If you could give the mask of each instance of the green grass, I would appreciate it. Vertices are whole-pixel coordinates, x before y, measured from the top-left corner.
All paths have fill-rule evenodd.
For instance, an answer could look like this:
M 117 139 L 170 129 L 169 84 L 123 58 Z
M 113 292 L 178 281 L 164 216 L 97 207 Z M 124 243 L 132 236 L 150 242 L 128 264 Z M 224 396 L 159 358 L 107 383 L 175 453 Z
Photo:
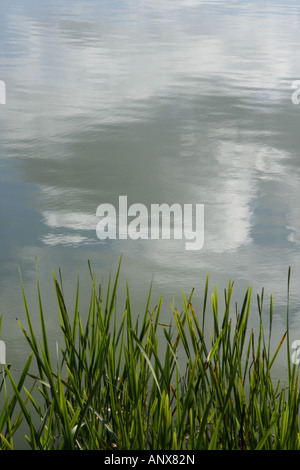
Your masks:
M 117 315 L 116 298 L 120 269 L 119 265 L 114 282 L 109 279 L 105 299 L 102 285 L 98 285 L 91 269 L 91 299 L 83 318 L 79 312 L 79 281 L 77 288 L 74 311 L 68 312 L 65 304 L 61 279 L 54 279 L 64 346 L 54 355 L 49 346 L 39 286 L 37 281 L 41 334 L 41 341 L 36 335 L 22 285 L 27 325 L 19 324 L 28 342 L 31 352 L 18 379 L 11 366 L 4 365 L 0 381 L 0 395 L 2 406 L 0 413 L 0 449 L 15 449 L 18 434 L 24 431 L 30 449 L 174 450 L 227 449 L 300 449 L 298 369 L 290 360 L 289 329 L 289 297 L 290 269 L 288 276 L 287 320 L 286 331 L 277 348 L 272 345 L 273 299 L 271 295 L 267 317 L 263 311 L 263 292 L 257 299 L 258 321 L 259 327 L 256 333 L 248 326 L 251 301 L 251 287 L 246 290 L 243 305 L 231 307 L 233 286 L 230 280 L 225 293 L 225 309 L 220 313 L 217 287 L 211 294 L 211 304 L 213 325 L 210 334 L 204 333 L 207 328 L 209 293 L 208 276 L 204 288 L 202 311 L 196 312 L 193 306 L 193 290 L 187 298 L 182 292 L 182 308 L 171 307 L 170 316 L 172 320 L 168 326 L 160 320 L 162 298 L 152 310 L 151 287 L 143 315 L 136 317 L 131 310 L 129 290 L 126 284 L 126 307 L 122 315 Z M 272 368 L 279 351 L 285 344 L 287 357 L 287 382 L 283 386 L 272 377 Z M 267 336 L 263 319 L 268 317 Z

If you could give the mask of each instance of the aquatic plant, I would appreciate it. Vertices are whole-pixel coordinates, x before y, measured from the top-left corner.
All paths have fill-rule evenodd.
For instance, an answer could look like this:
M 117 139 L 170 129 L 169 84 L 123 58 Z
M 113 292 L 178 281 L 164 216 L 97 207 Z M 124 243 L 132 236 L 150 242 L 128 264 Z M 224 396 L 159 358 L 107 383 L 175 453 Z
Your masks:
M 79 313 L 79 279 L 77 287 L 74 311 L 70 314 L 66 307 L 61 276 L 59 282 L 53 274 L 63 341 L 63 347 L 54 354 L 49 347 L 38 278 L 37 289 L 42 339 L 38 339 L 28 307 L 23 283 L 22 286 L 27 326 L 18 321 L 32 351 L 17 381 L 10 365 L 3 365 L 1 386 L 0 439 L 2 449 L 14 449 L 17 434 L 24 428 L 29 448 L 46 450 L 53 449 L 153 450 L 250 449 L 300 449 L 298 366 L 290 361 L 289 328 L 289 297 L 290 269 L 288 275 L 287 323 L 286 331 L 277 347 L 272 352 L 273 295 L 268 308 L 268 335 L 265 334 L 263 309 L 264 291 L 257 296 L 258 330 L 254 331 L 249 325 L 252 290 L 248 287 L 241 308 L 232 305 L 233 282 L 229 281 L 224 298 L 225 309 L 220 316 L 217 287 L 211 295 L 212 331 L 207 335 L 207 309 L 209 294 L 209 275 L 206 279 L 201 313 L 195 311 L 193 304 L 193 289 L 188 297 L 182 291 L 182 308 L 171 306 L 169 324 L 160 319 L 162 299 L 151 309 L 151 285 L 143 314 L 136 316 L 132 313 L 128 283 L 126 286 L 126 306 L 122 315 L 117 314 L 116 299 L 121 261 L 114 282 L 109 278 L 105 296 L 102 284 L 98 285 L 90 264 L 91 290 L 90 303 L 84 316 Z M 272 367 L 284 342 L 287 347 L 287 383 L 282 385 L 272 377 Z

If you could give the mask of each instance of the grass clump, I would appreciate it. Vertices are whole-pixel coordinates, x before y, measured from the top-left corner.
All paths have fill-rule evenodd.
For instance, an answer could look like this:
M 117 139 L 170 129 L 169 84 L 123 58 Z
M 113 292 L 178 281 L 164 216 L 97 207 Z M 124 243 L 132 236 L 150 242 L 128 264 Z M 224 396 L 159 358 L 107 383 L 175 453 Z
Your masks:
M 120 268 L 120 264 L 113 284 L 109 279 L 107 293 L 104 300 L 102 286 L 97 284 L 91 269 L 92 289 L 90 304 L 84 321 L 79 312 L 79 283 L 74 310 L 70 316 L 65 304 L 62 283 L 54 277 L 63 341 L 63 346 L 54 361 L 49 347 L 39 286 L 38 290 L 39 308 L 42 337 L 40 342 L 35 334 L 23 289 L 27 326 L 19 324 L 32 350 L 17 382 L 10 366 L 3 366 L 0 388 L 2 408 L 0 414 L 0 449 L 12 449 L 21 425 L 26 428 L 26 438 L 30 449 L 52 450 L 57 449 L 147 450 L 262 449 L 300 449 L 298 372 L 296 364 L 291 364 L 289 346 L 289 309 L 287 309 L 287 330 L 275 351 L 271 353 L 273 298 L 270 299 L 268 336 L 264 332 L 262 308 L 264 291 L 258 298 L 259 329 L 255 334 L 248 324 L 251 301 L 251 288 L 247 289 L 240 312 L 236 306 L 232 320 L 231 303 L 233 285 L 230 281 L 225 292 L 225 310 L 220 317 L 217 288 L 212 295 L 213 326 L 209 340 L 205 335 L 208 295 L 208 276 L 206 280 L 202 310 L 199 315 L 193 308 L 193 290 L 188 298 L 182 292 L 183 310 L 171 307 L 172 321 L 170 325 L 160 323 L 162 298 L 151 311 L 151 287 L 142 318 L 134 319 L 131 308 L 128 286 L 126 286 L 126 306 L 121 319 L 116 312 L 116 297 Z M 272 376 L 272 366 L 284 342 L 287 343 L 287 382 L 283 388 Z M 31 371 L 33 359 L 36 363 L 35 372 Z

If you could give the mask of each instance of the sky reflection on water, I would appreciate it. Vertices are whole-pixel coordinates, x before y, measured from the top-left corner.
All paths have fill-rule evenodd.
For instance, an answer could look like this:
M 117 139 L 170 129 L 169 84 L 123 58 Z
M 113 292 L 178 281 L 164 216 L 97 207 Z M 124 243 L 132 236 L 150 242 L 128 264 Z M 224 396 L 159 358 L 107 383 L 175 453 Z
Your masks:
M 280 312 L 286 301 L 287 266 L 292 265 L 292 305 L 294 314 L 298 313 L 300 266 L 299 259 L 300 229 L 299 204 L 299 120 L 300 106 L 293 105 L 291 83 L 299 77 L 299 46 L 300 6 L 296 2 L 202 1 L 106 1 L 22 2 L 1 2 L 0 39 L 0 70 L 7 87 L 7 105 L 0 107 L 1 141 L 0 145 L 1 219 L 0 282 L 3 297 L 1 311 L 9 316 L 22 311 L 21 298 L 14 297 L 19 265 L 30 290 L 34 290 L 36 256 L 48 296 L 51 289 L 51 269 L 61 267 L 71 286 L 78 268 L 90 258 L 102 277 L 117 265 L 121 252 L 124 259 L 124 271 L 131 281 L 136 297 L 145 299 L 152 276 L 157 290 L 167 297 L 185 287 L 201 286 L 207 272 L 223 288 L 231 276 L 242 294 L 249 283 L 257 293 L 264 286 L 267 293 L 273 292 Z M 205 205 L 205 245 L 199 252 L 185 252 L 184 241 L 137 240 L 99 242 L 96 235 L 96 209 L 100 203 L 117 204 L 119 195 L 127 195 L 130 203 L 197 203 Z M 295 315 L 295 335 L 300 328 Z

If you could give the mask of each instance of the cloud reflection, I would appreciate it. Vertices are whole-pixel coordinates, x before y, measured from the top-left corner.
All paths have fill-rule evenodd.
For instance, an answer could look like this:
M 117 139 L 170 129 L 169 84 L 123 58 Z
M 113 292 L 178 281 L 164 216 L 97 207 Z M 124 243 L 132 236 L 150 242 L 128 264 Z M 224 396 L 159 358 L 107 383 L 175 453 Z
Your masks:
M 35 202 L 47 232 L 41 239 L 47 245 L 81 245 L 97 243 L 95 228 L 97 220 L 93 212 L 101 202 L 109 202 L 127 189 L 136 199 L 130 202 L 143 202 L 144 192 L 156 202 L 200 203 L 205 205 L 205 245 L 198 257 L 216 255 L 237 254 L 235 267 L 243 255 L 249 266 L 262 245 L 273 249 L 270 224 L 265 231 L 265 219 L 270 213 L 279 232 L 278 249 L 286 248 L 286 241 L 293 245 L 299 244 L 300 225 L 298 208 L 299 192 L 298 137 L 290 97 L 290 77 L 298 78 L 298 50 L 299 7 L 294 3 L 222 2 L 156 0 L 150 3 L 125 1 L 121 11 L 114 11 L 111 2 L 84 2 L 74 2 L 71 13 L 69 1 L 62 5 L 48 2 L 47 19 L 41 5 L 42 20 L 28 13 L 25 5 L 6 11 L 7 42 L 15 51 L 6 64 L 9 101 L 3 121 L 4 149 L 2 157 L 18 162 L 19 178 L 38 187 L 39 196 Z M 165 253 L 185 271 L 184 245 L 159 243 L 127 244 L 125 249 L 142 252 L 150 261 Z M 280 259 L 286 262 L 285 251 Z

